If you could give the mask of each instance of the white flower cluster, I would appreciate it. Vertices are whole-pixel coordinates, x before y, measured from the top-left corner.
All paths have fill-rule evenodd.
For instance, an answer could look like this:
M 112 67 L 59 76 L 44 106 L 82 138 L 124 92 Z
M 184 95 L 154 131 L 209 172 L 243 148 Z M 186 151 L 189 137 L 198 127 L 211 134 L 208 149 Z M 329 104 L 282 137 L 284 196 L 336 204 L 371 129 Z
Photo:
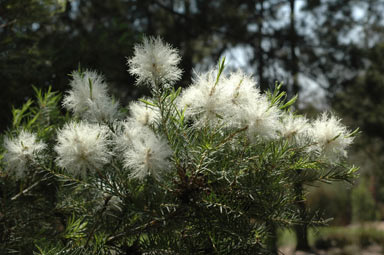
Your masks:
M 303 116 L 296 116 L 291 113 L 287 113 L 283 115 L 279 131 L 281 136 L 285 139 L 292 145 L 296 144 L 300 146 L 304 146 L 310 142 L 309 138 L 310 138 L 312 130 L 313 132 L 312 126 L 309 122 L 309 120 Z
M 114 135 L 115 152 L 121 156 L 125 167 L 131 172 L 130 177 L 141 179 L 148 175 L 152 175 L 155 179 L 160 179 L 160 173 L 169 168 L 172 152 L 167 142 L 152 130 L 160 119 L 160 113 L 158 108 L 139 101 L 129 104 L 130 117 L 125 121 L 119 124 L 114 124 L 116 130 L 121 130 Z M 84 122 L 72 123 L 66 125 L 58 134 L 58 143 L 55 149 L 58 155 L 57 164 L 75 175 L 85 175 L 87 171 L 99 169 L 109 162 L 111 154 L 108 149 L 109 145 L 108 134 L 104 126 Z M 137 83 L 151 86 L 154 90 L 161 88 L 155 86 L 168 86 L 180 79 L 182 71 L 176 65 L 181 61 L 177 50 L 165 43 L 159 38 L 145 38 L 143 44 L 135 46 L 135 55 L 128 60 L 129 72 L 137 77 Z M 63 105 L 77 116 L 82 117 L 85 121 L 101 123 L 107 122 L 112 123 L 116 118 L 117 109 L 118 105 L 112 101 L 107 92 L 107 87 L 103 78 L 95 72 L 87 71 L 83 73 L 76 72 L 72 73 L 71 89 L 64 99 Z
M 145 125 L 133 118 L 131 118 L 121 124 L 121 130 L 116 137 L 116 145 L 118 152 L 122 155 L 124 167 L 130 171 L 130 177 L 135 178 L 142 179 L 149 175 L 153 176 L 156 179 L 161 179 L 161 174 L 171 166 L 169 159 L 172 155 L 172 151 L 166 140 L 155 134 L 150 127 Z M 139 113 L 134 113 L 133 116 Z
M 165 86 L 172 85 L 181 78 L 182 70 L 177 67 L 181 59 L 176 49 L 172 48 L 169 44 L 165 43 L 159 38 L 150 37 L 143 39 L 143 43 L 135 46 L 134 51 L 134 56 L 126 62 L 129 66 L 129 73 L 137 77 L 137 85 L 141 84 L 150 86 L 154 89 L 158 89 L 159 85 Z
M 153 125 L 160 120 L 160 113 L 158 108 L 151 106 L 148 105 L 140 101 L 136 101 L 138 102 L 133 102 L 129 105 L 129 109 L 131 117 L 131 121 L 136 122 L 144 126 L 149 126 Z
M 102 167 L 109 162 L 112 155 L 109 149 L 110 140 L 109 137 L 110 135 L 107 127 L 97 124 L 92 124 L 84 122 L 69 122 L 58 133 L 57 144 L 54 149 L 58 155 L 57 161 L 57 165 L 65 169 L 69 172 L 76 176 L 86 176 L 87 171 L 91 171 L 102 170 Z
M 347 149 L 352 143 L 354 139 L 351 134 L 336 116 L 329 113 L 324 113 L 318 118 L 312 122 L 311 122 L 306 118 L 302 116 L 296 116 L 290 113 L 287 113 L 283 116 L 279 131 L 282 138 L 287 139 L 291 145 L 296 144 L 296 145 L 306 147 L 306 151 L 323 160 L 329 163 L 336 163 L 347 156 Z
M 266 139 L 275 138 L 279 125 L 280 111 L 268 101 L 265 95 L 261 94 L 259 90 L 256 86 L 256 82 L 250 77 L 242 72 L 238 71 L 227 76 L 223 75 L 217 80 L 217 70 L 212 70 L 208 72 L 197 76 L 191 86 L 184 91 L 179 101 L 179 105 L 182 109 L 186 108 L 185 116 L 194 120 L 195 125 L 198 127 L 209 125 L 222 125 L 228 128 L 248 127 L 248 133 L 251 139 L 258 137 Z
M 35 160 L 42 152 L 47 146 L 42 142 L 37 140 L 36 134 L 22 130 L 17 138 L 5 138 L 4 143 L 4 148 L 7 150 L 4 156 L 4 160 L 6 164 L 6 169 L 18 179 L 24 178 L 26 172 L 29 168 L 30 164 L 34 162 Z
M 84 120 L 77 123 L 72 121 L 64 125 L 57 135 L 57 143 L 54 149 L 57 154 L 56 164 L 76 176 L 86 176 L 87 172 L 101 171 L 111 160 L 113 155 L 119 156 L 124 167 L 132 178 L 142 179 L 149 175 L 160 180 L 163 173 L 171 167 L 171 159 L 173 152 L 167 141 L 158 131 L 159 124 L 162 124 L 160 109 L 157 104 L 148 99 L 131 103 L 128 108 L 130 115 L 125 121 L 116 121 L 118 106 L 107 93 L 107 86 L 102 76 L 92 71 L 74 72 L 70 84 L 72 88 L 64 98 L 63 106 Z M 277 104 L 272 103 L 268 96 L 261 93 L 254 79 L 239 70 L 226 75 L 221 73 L 223 65 L 220 68 L 196 75 L 191 86 L 183 91 L 181 95 L 176 101 L 176 107 L 183 110 L 185 117 L 192 123 L 192 128 L 202 132 L 203 128 L 221 128 L 232 130 L 245 129 L 250 142 L 256 143 L 281 139 L 288 142 L 290 146 L 298 146 L 315 157 L 334 164 L 347 155 L 346 148 L 354 141 L 346 127 L 342 125 L 339 119 L 330 114 L 324 114 L 311 123 L 306 117 L 281 110 Z M 137 83 L 149 85 L 155 90 L 159 91 L 180 79 L 182 71 L 176 65 L 181 61 L 178 52 L 159 38 L 145 38 L 142 44 L 135 47 L 135 55 L 128 60 L 129 72 L 137 77 Z M 28 168 L 28 164 L 47 146 L 43 143 L 37 141 L 36 135 L 23 130 L 17 138 L 4 140 L 6 152 L 4 158 L 8 168 L 13 169 L 17 177 L 22 177 Z
M 70 83 L 71 89 L 64 98 L 63 102 L 63 106 L 74 113 L 77 116 L 91 122 L 112 122 L 117 116 L 118 103 L 113 100 L 108 94 L 107 89 L 107 85 L 105 82 L 103 77 L 94 71 L 90 71 L 80 72 L 76 71 L 72 73 L 72 79 Z
M 272 104 L 266 95 L 262 94 L 256 86 L 256 82 L 250 77 L 239 71 L 218 77 L 218 70 L 211 70 L 206 73 L 197 75 L 192 85 L 183 92 L 178 102 L 180 108 L 185 110 L 185 117 L 192 120 L 195 127 L 200 128 L 208 126 L 221 126 L 225 128 L 247 128 L 248 137 L 251 141 L 256 142 L 260 140 L 267 141 L 274 139 L 286 139 L 291 145 L 306 146 L 309 153 L 313 153 L 327 161 L 333 163 L 346 156 L 346 148 L 352 143 L 353 139 L 347 130 L 336 117 L 332 115 L 324 114 L 318 119 L 311 123 L 308 119 L 303 116 L 296 116 L 291 113 L 280 110 L 277 106 Z
M 334 116 L 326 113 L 323 113 L 318 119 L 313 122 L 312 126 L 312 130 L 311 136 L 314 142 L 314 149 L 326 160 L 332 163 L 337 162 L 339 158 L 346 157 L 347 153 L 346 148 L 353 143 L 353 139 L 345 126 L 341 124 L 340 120 Z
M 127 150 L 123 153 L 124 161 L 124 167 L 131 170 L 131 177 L 134 178 L 143 179 L 145 176 L 150 175 L 157 179 L 161 179 L 161 173 L 166 170 L 170 167 L 169 157 L 172 155 L 172 151 L 168 144 L 166 140 L 158 137 L 150 128 L 146 127 L 141 127 L 141 131 L 136 133 L 135 137 L 131 135 L 131 142 L 128 146 Z
M 224 86 L 220 83 L 216 84 L 217 70 L 212 70 L 208 72 L 197 76 L 193 82 L 193 84 L 183 92 L 183 96 L 179 99 L 180 109 L 187 108 L 185 115 L 187 118 L 191 118 L 195 121 L 195 125 L 200 126 L 207 124 L 217 123 L 218 118 L 222 119 L 226 111 L 227 107 Z

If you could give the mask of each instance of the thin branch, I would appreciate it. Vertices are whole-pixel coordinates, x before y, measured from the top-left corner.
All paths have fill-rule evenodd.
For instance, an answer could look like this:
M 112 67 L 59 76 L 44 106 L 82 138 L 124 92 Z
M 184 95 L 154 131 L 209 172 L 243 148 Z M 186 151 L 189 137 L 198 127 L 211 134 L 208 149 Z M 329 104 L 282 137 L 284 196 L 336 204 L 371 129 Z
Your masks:
M 17 20 L 15 19 L 13 20 L 12 20 L 6 23 L 0 25 L 0 28 L 4 28 L 13 24 L 16 23 Z
M 30 186 L 19 193 L 13 197 L 12 196 L 11 201 L 13 201 L 17 199 L 21 196 L 27 193 L 42 182 L 48 179 L 50 177 L 46 177 L 46 178 L 41 179 Z

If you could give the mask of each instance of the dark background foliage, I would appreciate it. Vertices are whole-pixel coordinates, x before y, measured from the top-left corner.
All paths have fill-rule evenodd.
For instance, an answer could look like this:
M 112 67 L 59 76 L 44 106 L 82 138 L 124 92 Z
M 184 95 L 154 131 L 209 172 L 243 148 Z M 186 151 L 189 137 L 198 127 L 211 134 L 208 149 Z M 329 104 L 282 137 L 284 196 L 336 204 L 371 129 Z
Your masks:
M 190 81 L 194 68 L 202 70 L 215 63 L 224 55 L 231 55 L 232 62 L 238 62 L 257 78 L 261 87 L 265 89 L 272 86 L 276 80 L 284 82 L 291 95 L 308 86 L 308 80 L 327 90 L 329 98 L 333 96 L 336 92 L 350 86 L 352 80 L 370 68 L 379 68 L 377 61 L 379 55 L 367 51 L 383 52 L 380 43 L 383 32 L 383 4 L 381 0 L 359 1 L 344 0 L 340 1 L 257 0 L 237 1 L 220 0 L 216 1 L 188 0 L 143 0 L 139 1 L 55 0 L 0 0 L 0 49 L 1 115 L 4 119 L 0 126 L 3 131 L 9 123 L 11 105 L 20 105 L 32 92 L 31 85 L 42 87 L 51 85 L 57 90 L 64 91 L 67 87 L 69 73 L 80 65 L 84 68 L 96 69 L 103 73 L 121 100 L 125 101 L 146 93 L 133 86 L 133 78 L 126 72 L 125 57 L 131 56 L 134 43 L 138 42 L 143 35 L 153 35 L 162 37 L 181 51 L 184 77 L 180 85 L 186 85 Z M 378 94 L 371 91 L 373 96 Z

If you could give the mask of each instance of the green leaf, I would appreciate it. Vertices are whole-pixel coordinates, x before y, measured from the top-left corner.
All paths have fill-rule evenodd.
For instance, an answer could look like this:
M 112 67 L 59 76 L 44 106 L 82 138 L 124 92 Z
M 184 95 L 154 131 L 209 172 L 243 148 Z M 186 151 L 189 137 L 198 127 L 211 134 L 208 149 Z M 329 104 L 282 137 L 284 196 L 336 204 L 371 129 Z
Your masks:
M 31 128 L 31 127 L 36 121 L 40 116 L 40 112 L 38 112 L 32 119 L 28 121 L 27 126 L 28 129 Z
M 138 100 L 146 104 L 151 106 L 155 107 L 157 106 L 153 103 L 143 99 L 140 99 Z
M 223 57 L 221 61 L 219 63 L 219 67 L 217 76 L 216 80 L 215 85 L 216 86 L 223 71 L 225 67 L 225 63 L 226 57 Z
M 85 237 L 86 235 L 85 231 L 88 223 L 82 219 L 80 218 L 76 219 L 75 215 L 72 215 L 68 220 L 67 227 L 63 235 L 65 239 L 77 239 Z
M 352 137 L 356 136 L 361 133 L 359 128 L 357 128 L 345 137 L 349 138 L 347 137 Z
M 279 108 L 282 109 L 284 109 L 289 107 L 297 101 L 298 97 L 298 95 L 295 95 L 295 96 Z
M 17 127 L 20 126 L 21 123 L 24 118 L 30 114 L 27 111 L 31 106 L 33 104 L 33 100 L 29 99 L 28 100 L 24 105 L 23 105 L 21 109 L 12 109 L 13 119 L 13 124 L 12 122 L 13 127 Z

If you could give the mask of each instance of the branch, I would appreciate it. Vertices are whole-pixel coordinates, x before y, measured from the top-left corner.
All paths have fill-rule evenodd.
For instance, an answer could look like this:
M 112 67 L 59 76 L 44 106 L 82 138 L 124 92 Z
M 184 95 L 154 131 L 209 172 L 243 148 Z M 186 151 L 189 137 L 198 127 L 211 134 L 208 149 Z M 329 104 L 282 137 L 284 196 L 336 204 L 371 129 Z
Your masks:
M 13 197 L 12 196 L 11 201 L 13 201 L 17 199 L 21 196 L 27 193 L 42 182 L 48 179 L 50 177 L 46 177 L 46 178 L 41 179 L 30 186 L 19 193 Z
M 6 23 L 0 25 L 0 28 L 4 28 L 13 24 L 16 23 L 17 20 L 15 19 L 13 20 L 12 20 Z

